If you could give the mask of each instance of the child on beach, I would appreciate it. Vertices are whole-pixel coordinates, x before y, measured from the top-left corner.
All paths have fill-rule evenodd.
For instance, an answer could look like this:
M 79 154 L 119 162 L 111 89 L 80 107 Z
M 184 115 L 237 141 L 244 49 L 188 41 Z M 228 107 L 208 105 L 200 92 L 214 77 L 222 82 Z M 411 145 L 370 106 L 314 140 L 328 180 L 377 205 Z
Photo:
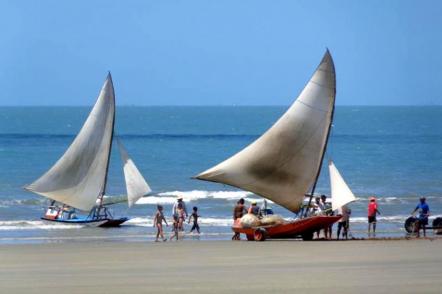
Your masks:
M 164 221 L 167 227 L 168 226 L 167 222 L 163 214 L 163 207 L 160 205 L 157 206 L 157 211 L 154 218 L 154 222 L 153 226 L 157 228 L 157 231 L 155 243 L 156 242 L 160 241 L 158 239 L 161 235 L 162 240 L 165 241 L 168 239 L 164 238 L 162 223 L 164 219 Z
M 200 217 L 197 212 L 198 208 L 195 206 L 194 208 L 193 206 L 193 211 L 192 213 L 189 217 L 188 223 L 190 223 L 190 222 L 193 217 L 193 225 L 190 231 L 191 234 L 196 228 L 198 234 L 200 234 L 200 230 L 198 222 L 198 218 Z
M 170 241 L 171 240 L 175 237 L 178 242 L 179 228 L 179 220 L 178 215 L 174 215 L 173 218 L 173 222 L 172 233 L 170 237 Z

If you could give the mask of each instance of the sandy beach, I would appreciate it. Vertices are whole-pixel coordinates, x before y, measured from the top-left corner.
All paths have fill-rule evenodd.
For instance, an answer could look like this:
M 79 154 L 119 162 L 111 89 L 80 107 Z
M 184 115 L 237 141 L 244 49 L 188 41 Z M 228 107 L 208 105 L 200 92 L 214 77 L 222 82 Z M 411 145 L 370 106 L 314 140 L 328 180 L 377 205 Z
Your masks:
M 172 292 L 191 293 L 263 293 L 271 291 L 275 293 L 290 293 L 302 291 L 311 293 L 440 293 L 442 286 L 441 269 L 442 258 L 439 252 L 442 240 L 344 241 L 315 242 L 287 241 L 249 242 L 209 241 L 203 242 L 193 241 L 158 243 L 135 243 L 111 242 L 19 245 L 5 245 L 0 247 L 0 293 L 168 293 Z

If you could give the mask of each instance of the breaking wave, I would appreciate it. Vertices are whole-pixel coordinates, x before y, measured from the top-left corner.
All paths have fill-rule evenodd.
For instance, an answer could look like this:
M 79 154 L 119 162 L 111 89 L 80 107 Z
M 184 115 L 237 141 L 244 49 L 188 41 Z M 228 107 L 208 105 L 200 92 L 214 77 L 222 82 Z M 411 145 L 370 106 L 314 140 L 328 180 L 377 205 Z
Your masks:
M 205 199 L 223 199 L 227 201 L 236 201 L 243 197 L 247 201 L 254 201 L 261 202 L 264 200 L 250 192 L 240 191 L 213 191 L 193 190 L 191 191 L 175 191 L 165 192 L 150 196 L 144 197 L 138 200 L 136 204 L 171 204 L 175 203 L 178 196 L 182 196 L 184 201 L 195 201 Z M 268 201 L 270 203 L 274 202 Z

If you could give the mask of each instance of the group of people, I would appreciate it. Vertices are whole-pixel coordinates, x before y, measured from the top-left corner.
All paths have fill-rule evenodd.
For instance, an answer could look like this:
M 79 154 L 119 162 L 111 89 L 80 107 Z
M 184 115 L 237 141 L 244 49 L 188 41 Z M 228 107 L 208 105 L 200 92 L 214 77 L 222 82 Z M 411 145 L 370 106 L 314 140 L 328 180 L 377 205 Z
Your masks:
M 417 237 L 419 237 L 421 228 L 422 229 L 424 238 L 426 235 L 426 227 L 428 224 L 428 218 L 430 214 L 430 210 L 425 197 L 420 197 L 420 201 L 412 213 L 413 216 L 417 212 L 419 213 L 416 219 L 416 226 Z M 377 215 L 381 215 L 376 198 L 374 196 L 370 197 L 367 209 L 368 227 L 368 237 L 376 237 L 376 233 Z M 344 206 L 337 210 L 337 215 L 343 216 L 338 220 L 337 237 L 338 241 L 342 230 L 342 238 L 348 239 L 349 226 L 350 222 L 351 209 L 347 206 Z M 330 215 L 334 214 L 330 207 L 326 202 L 326 195 L 316 198 L 315 207 L 316 213 L 320 213 Z M 332 226 L 329 227 L 324 229 L 324 235 L 326 239 L 331 239 Z M 316 235 L 319 237 L 319 230 Z
M 200 216 L 198 213 L 198 208 L 193 206 L 192 214 L 188 215 L 185 203 L 182 197 L 178 197 L 177 202 L 173 205 L 172 212 L 173 223 L 172 226 L 172 233 L 170 236 L 170 240 L 174 239 L 178 240 L 179 234 L 180 231 L 184 231 L 184 222 L 188 216 L 188 221 L 189 225 L 193 219 L 193 224 L 190 233 L 192 233 L 195 229 L 199 235 L 200 231 L 198 220 Z M 168 226 L 168 224 L 163 212 L 163 205 L 157 205 L 157 209 L 156 213 L 154 217 L 153 226 L 157 228 L 156 240 L 154 241 L 158 242 L 160 237 L 163 241 L 167 241 L 167 238 L 164 237 L 163 222 Z
M 336 211 L 333 211 L 331 204 L 327 202 L 327 198 L 324 194 L 316 198 L 313 207 L 313 214 L 318 215 L 337 215 L 342 217 L 338 220 L 337 235 L 337 239 L 343 238 L 348 239 L 349 235 L 349 230 L 351 210 L 347 205 L 342 207 Z M 173 223 L 172 226 L 172 233 L 170 236 L 170 240 L 174 239 L 178 240 L 179 232 L 184 230 L 184 224 L 187 217 L 189 222 L 194 221 L 190 233 L 196 231 L 200 235 L 200 228 L 198 222 L 199 216 L 197 206 L 193 207 L 192 213 L 188 215 L 185 203 L 182 197 L 178 197 L 177 202 L 173 205 L 172 212 Z M 245 200 L 242 198 L 237 201 L 233 211 L 233 220 L 236 225 L 247 212 L 261 218 L 263 213 L 267 214 L 272 212 L 268 212 L 265 203 L 263 208 L 259 208 L 256 201 L 252 201 L 250 207 L 246 208 L 245 204 Z M 419 213 L 416 219 L 416 230 L 418 238 L 422 228 L 424 237 L 426 236 L 426 227 L 428 224 L 428 218 L 430 214 L 430 210 L 425 197 L 421 197 L 419 203 L 412 213 L 413 215 L 417 212 Z M 376 233 L 377 215 L 380 215 L 378 204 L 375 197 L 373 195 L 369 200 L 367 211 L 368 221 L 368 237 L 375 237 Z M 154 217 L 153 226 L 157 228 L 156 241 L 157 243 L 160 237 L 164 242 L 168 239 L 164 237 L 163 222 L 168 226 L 167 221 L 163 213 L 163 205 L 157 205 L 157 211 Z M 325 239 L 332 239 L 332 225 L 323 229 Z M 235 233 L 231 240 L 240 240 L 240 233 Z M 318 239 L 321 231 L 316 231 Z

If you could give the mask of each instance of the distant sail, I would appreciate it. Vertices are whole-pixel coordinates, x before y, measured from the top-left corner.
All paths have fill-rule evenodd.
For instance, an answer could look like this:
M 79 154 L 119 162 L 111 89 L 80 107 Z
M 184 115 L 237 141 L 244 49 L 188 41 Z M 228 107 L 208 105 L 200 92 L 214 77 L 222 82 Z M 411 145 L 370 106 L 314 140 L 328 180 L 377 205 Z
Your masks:
M 96 102 L 94 106 L 82 128 L 70 146 L 64 154 L 46 173 L 33 183 L 26 187 L 25 189 L 81 210 L 88 211 L 96 204 L 97 197 L 104 193 L 106 177 L 112 138 L 115 113 L 115 95 L 111 77 L 109 73 Z
M 130 159 L 126 150 L 120 141 L 121 140 L 117 140 L 123 165 L 125 179 L 127 191 L 128 205 L 130 207 L 140 198 L 145 195 L 151 192 L 151 190 L 149 186 L 142 175 L 137 168 L 131 158 Z
M 320 168 L 322 157 L 328 137 L 328 133 L 331 122 L 335 99 L 335 71 L 332 57 L 327 50 L 319 66 L 297 99 L 282 117 L 263 135 L 244 149 L 228 159 L 196 176 L 197 179 L 223 183 L 250 191 L 269 199 L 286 208 L 295 212 L 299 210 L 305 195 L 312 186 Z
M 356 200 L 354 195 L 348 186 L 345 182 L 341 175 L 332 161 L 330 161 L 329 164 L 330 181 L 331 187 L 331 192 L 332 210 L 336 210 Z

